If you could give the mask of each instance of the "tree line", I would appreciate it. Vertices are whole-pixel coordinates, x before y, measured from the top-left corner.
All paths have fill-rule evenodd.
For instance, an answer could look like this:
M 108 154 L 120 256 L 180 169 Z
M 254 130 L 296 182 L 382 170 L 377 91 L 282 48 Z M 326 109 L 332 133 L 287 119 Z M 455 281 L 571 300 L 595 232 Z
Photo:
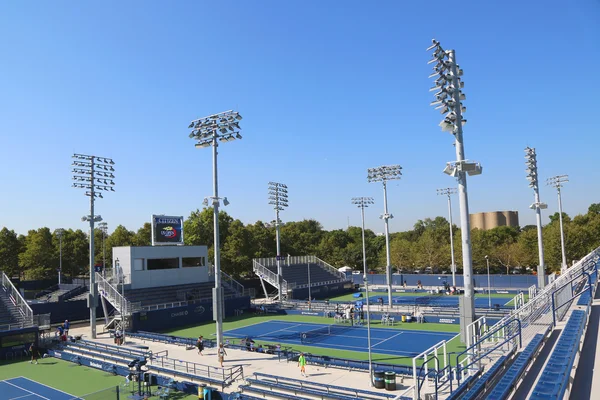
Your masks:
M 282 255 L 314 255 L 337 267 L 347 266 L 362 271 L 362 246 L 361 227 L 326 231 L 318 221 L 310 219 L 285 223 L 280 227 Z M 0 232 L 0 267 L 10 276 L 26 279 L 48 279 L 57 277 L 60 256 L 59 236 L 46 227 L 30 231 L 25 235 L 19 235 L 5 227 Z M 494 273 L 508 273 L 514 268 L 535 267 L 538 263 L 537 230 L 533 224 L 522 227 L 499 227 L 488 230 L 473 229 L 471 235 L 474 272 L 485 272 L 487 255 Z M 429 267 L 449 271 L 451 263 L 449 222 L 443 216 L 416 221 L 412 230 L 390 234 L 391 262 L 398 270 L 408 272 Z M 219 215 L 222 270 L 236 277 L 252 276 L 252 258 L 272 257 L 276 256 L 275 228 L 274 221 L 266 223 L 261 221 L 245 225 L 222 210 Z M 587 213 L 571 217 L 563 213 L 567 262 L 571 264 L 600 246 L 600 202 L 589 206 Z M 147 223 L 134 232 L 121 225 L 105 238 L 99 229 L 95 230 L 95 263 L 111 266 L 112 248 L 120 246 L 149 246 L 151 242 L 151 224 Z M 89 266 L 89 235 L 81 230 L 65 229 L 62 238 L 62 275 L 74 277 L 87 275 Z M 209 258 L 213 258 L 213 209 L 205 208 L 192 212 L 184 223 L 184 240 L 186 245 L 208 245 Z M 549 222 L 542 228 L 547 272 L 560 271 L 561 256 L 559 217 L 556 213 L 549 217 Z M 384 272 L 386 264 L 385 237 L 366 229 L 365 234 L 367 262 L 370 270 Z M 453 225 L 455 260 L 460 272 L 462 263 L 461 230 Z

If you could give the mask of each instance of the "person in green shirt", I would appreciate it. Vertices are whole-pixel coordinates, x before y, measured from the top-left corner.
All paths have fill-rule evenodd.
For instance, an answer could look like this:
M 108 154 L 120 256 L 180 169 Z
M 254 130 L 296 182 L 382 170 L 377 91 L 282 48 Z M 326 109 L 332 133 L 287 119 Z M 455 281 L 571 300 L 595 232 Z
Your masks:
M 300 355 L 298 361 L 298 365 L 300 368 L 300 369 L 302 376 L 306 377 L 305 367 L 306 365 L 306 360 L 304 354 L 305 353 L 300 353 Z

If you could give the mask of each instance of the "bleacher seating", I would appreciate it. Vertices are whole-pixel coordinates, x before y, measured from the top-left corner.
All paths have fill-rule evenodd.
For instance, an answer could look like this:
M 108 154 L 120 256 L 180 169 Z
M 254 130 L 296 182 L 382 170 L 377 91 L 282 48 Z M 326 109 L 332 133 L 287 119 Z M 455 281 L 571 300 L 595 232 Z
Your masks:
M 215 286 L 213 282 L 202 283 L 156 287 L 140 289 L 126 290 L 125 295 L 128 301 L 135 303 L 139 302 L 143 306 L 147 306 L 177 302 L 212 298 L 212 288 Z M 235 293 L 224 286 L 224 296 L 232 295 Z
M 455 400 L 460 398 L 463 394 L 478 378 L 479 374 L 475 374 L 468 377 L 460 383 L 460 384 L 457 388 L 453 390 L 449 397 L 448 396 L 447 400 Z
M 0 289 L 0 326 L 8 327 L 8 325 L 16 325 L 22 322 L 22 318 L 19 312 L 17 307 L 12 303 L 9 297 L 4 290 Z
M 6 306 L 3 301 L 0 301 L 0 326 L 7 325 L 11 324 L 16 322 L 15 319 L 10 311 Z
M 529 363 L 541 347 L 545 335 L 537 333 L 523 351 L 520 353 L 510 367 L 506 369 L 500 380 L 487 397 L 487 399 L 498 399 L 496 400 L 506 399 L 513 389 L 518 381 L 525 371 Z
M 530 399 L 535 400 L 547 399 L 551 398 L 556 399 L 562 399 L 565 393 L 576 356 L 579 350 L 580 343 L 586 322 L 586 311 L 576 310 L 572 313 L 552 353 L 534 389 Z
M 308 269 L 307 264 L 297 264 L 287 265 L 285 264 L 281 266 L 283 279 L 289 283 L 294 283 L 297 285 L 303 285 L 308 284 Z M 310 264 L 310 280 L 312 285 L 320 282 L 335 281 L 340 279 L 339 277 L 317 264 Z M 269 266 L 268 269 L 277 275 L 277 266 Z
M 360 399 L 367 400 L 394 399 L 397 395 L 383 392 L 381 393 L 365 390 L 347 388 L 349 387 L 322 384 L 304 380 L 277 376 L 260 373 L 255 373 L 255 378 L 245 379 L 249 385 L 243 385 L 239 388 L 244 392 L 260 394 L 264 396 L 276 394 L 277 398 L 302 399 L 306 399 L 301 395 L 316 396 L 322 399 L 343 400 L 353 400 Z
M 507 360 L 507 356 L 502 356 L 481 376 L 473 386 L 469 388 L 465 395 L 463 396 L 461 400 L 473 400 L 477 398 L 485 389 L 491 385 L 495 376 L 501 369 L 505 364 Z

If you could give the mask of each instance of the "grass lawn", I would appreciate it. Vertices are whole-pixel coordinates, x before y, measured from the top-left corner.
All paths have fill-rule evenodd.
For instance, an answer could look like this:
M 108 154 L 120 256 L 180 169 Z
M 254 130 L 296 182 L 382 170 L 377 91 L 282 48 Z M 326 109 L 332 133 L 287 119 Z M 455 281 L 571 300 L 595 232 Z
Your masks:
M 122 399 L 131 394 L 129 387 L 122 386 L 125 381 L 124 377 L 116 376 L 100 370 L 53 358 L 39 359 L 39 365 L 31 364 L 27 361 L 9 362 L 4 361 L 0 362 L 0 380 L 20 377 L 24 377 L 79 397 L 106 389 L 120 386 Z M 173 398 L 189 400 L 197 399 L 197 396 L 185 395 L 181 393 L 174 393 Z M 98 393 L 93 398 L 111 399 L 116 397 L 116 393 L 110 397 L 100 397 Z
M 255 316 L 250 315 L 228 318 L 224 322 L 223 326 L 225 339 L 227 335 L 226 331 L 273 320 L 325 324 L 333 324 L 333 319 L 324 317 L 293 315 L 275 315 L 271 314 Z M 392 327 L 380 324 L 380 320 L 374 320 L 371 324 L 373 328 L 412 330 L 458 333 L 461 328 L 456 324 L 445 324 L 427 323 L 423 324 L 409 323 L 401 323 Z M 358 360 L 368 360 L 368 353 L 355 351 L 327 349 L 320 347 L 293 345 L 293 350 L 319 355 Z M 165 330 L 163 333 L 176 336 L 195 338 L 201 335 L 213 339 L 216 327 L 214 321 L 203 324 L 189 327 Z M 405 365 L 412 365 L 412 357 L 390 356 L 372 353 L 372 360 L 376 362 Z M 447 345 L 447 352 L 459 352 L 465 349 L 459 338 L 453 338 Z M 270 342 L 256 340 L 257 344 L 278 344 Z M 285 347 L 285 343 L 280 344 Z

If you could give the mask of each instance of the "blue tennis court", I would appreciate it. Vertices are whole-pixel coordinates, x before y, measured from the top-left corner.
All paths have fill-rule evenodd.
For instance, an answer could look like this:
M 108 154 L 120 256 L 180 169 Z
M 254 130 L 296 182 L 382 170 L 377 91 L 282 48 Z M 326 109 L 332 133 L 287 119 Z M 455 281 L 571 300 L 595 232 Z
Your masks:
M 272 320 L 224 332 L 225 337 L 234 338 L 244 338 L 249 337 L 253 339 L 277 343 L 297 345 L 304 345 L 332 349 L 365 352 L 368 347 L 367 326 L 352 326 L 339 324 L 332 327 L 331 333 L 325 333 L 330 325 L 321 324 L 293 322 Z M 450 340 L 457 335 L 452 333 L 379 328 L 371 328 L 371 351 L 375 353 L 405 357 L 415 356 L 443 340 Z M 316 329 L 317 333 L 310 333 Z M 303 333 L 307 334 L 303 340 Z
M 392 299 L 392 304 L 405 305 L 422 305 L 429 306 L 452 307 L 458 307 L 459 303 L 459 296 L 455 296 L 442 294 L 433 294 L 428 296 L 394 295 Z M 504 306 L 514 298 L 514 296 L 509 296 L 507 297 L 493 297 L 491 300 L 492 306 L 499 304 L 500 306 Z M 487 308 L 489 305 L 488 297 L 476 296 L 475 299 L 475 307 L 480 308 Z M 388 303 L 387 294 L 376 296 L 372 296 L 368 299 L 374 304 L 378 303 L 379 298 L 383 298 L 384 304 Z
M 69 400 L 77 398 L 77 397 L 67 393 L 29 379 L 23 377 L 19 377 L 1 381 L 0 382 L 0 400 L 41 400 Z

